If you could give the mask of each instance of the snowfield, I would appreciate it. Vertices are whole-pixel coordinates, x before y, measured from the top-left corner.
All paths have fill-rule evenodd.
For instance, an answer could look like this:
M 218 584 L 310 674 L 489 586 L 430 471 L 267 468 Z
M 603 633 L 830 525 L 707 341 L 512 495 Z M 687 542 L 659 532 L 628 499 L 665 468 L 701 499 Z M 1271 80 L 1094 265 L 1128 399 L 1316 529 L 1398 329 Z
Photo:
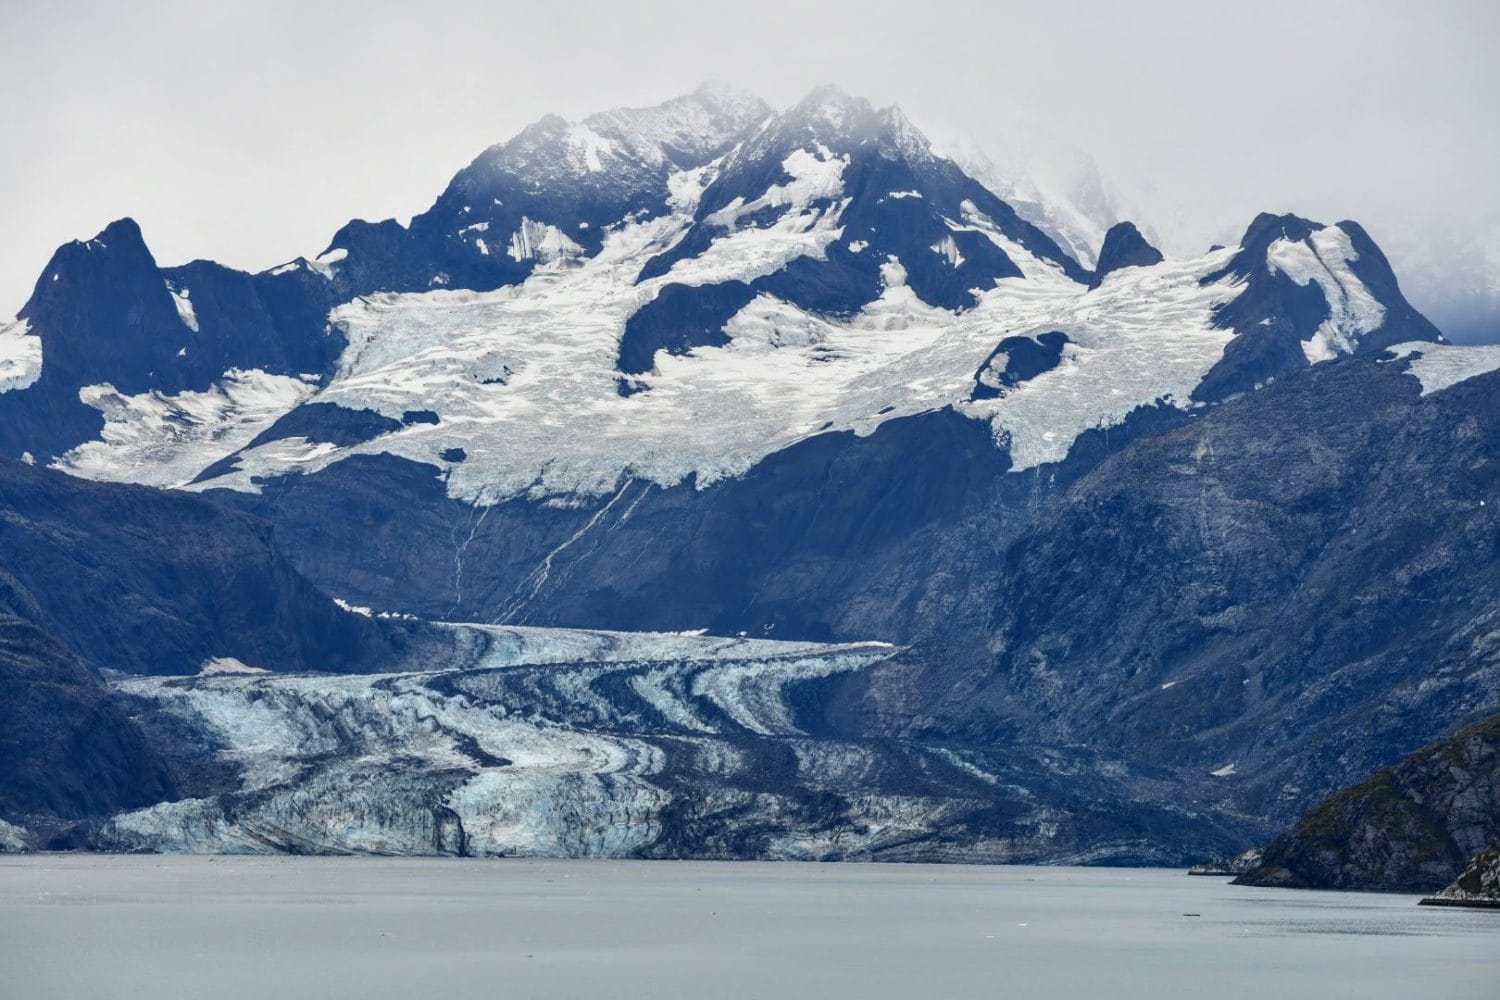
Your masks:
M 887 260 L 883 295 L 850 320 L 830 320 L 763 293 L 728 321 L 729 345 L 657 357 L 655 369 L 636 379 L 645 391 L 619 395 L 618 346 L 627 319 L 669 283 L 704 285 L 755 278 L 800 255 L 818 256 L 839 234 L 836 212 L 814 206 L 837 196 L 838 161 L 809 156 L 785 164 L 794 182 L 768 191 L 762 201 L 787 208 L 773 226 L 736 229 L 661 277 L 635 283 L 644 261 L 674 244 L 687 228 L 704 176 L 676 178 L 676 211 L 662 218 L 620 226 L 592 259 L 554 259 L 522 284 L 492 292 L 442 291 L 365 297 L 334 310 L 332 320 L 350 340 L 335 378 L 307 399 L 399 417 L 411 410 L 431 410 L 440 418 L 344 448 L 278 440 L 239 454 L 238 469 L 192 487 L 256 490 L 255 477 L 316 470 L 355 454 L 390 453 L 443 468 L 450 495 L 485 506 L 522 494 L 539 499 L 613 495 L 631 478 L 667 486 L 691 480 L 700 488 L 746 472 L 765 457 L 815 434 L 838 430 L 868 435 L 885 421 L 948 406 L 990 423 L 1017 470 L 1061 460 L 1080 433 L 1120 423 L 1132 409 L 1162 401 L 1184 407 L 1232 335 L 1213 325 L 1213 310 L 1238 294 L 1232 279 L 1204 285 L 1203 277 L 1223 267 L 1233 251 L 1117 272 L 1092 293 L 1007 239 L 977 211 L 950 226 L 984 233 L 1018 262 L 1026 277 L 1001 280 L 965 313 L 925 305 L 906 286 L 902 262 Z M 1071 341 L 1059 366 L 993 399 L 969 402 L 976 372 L 1004 337 L 1063 330 Z M 182 464 L 203 467 L 227 452 L 217 446 Z M 725 213 L 727 225 L 755 205 Z M 462 447 L 462 463 L 442 457 Z M 88 474 L 111 475 L 101 461 Z

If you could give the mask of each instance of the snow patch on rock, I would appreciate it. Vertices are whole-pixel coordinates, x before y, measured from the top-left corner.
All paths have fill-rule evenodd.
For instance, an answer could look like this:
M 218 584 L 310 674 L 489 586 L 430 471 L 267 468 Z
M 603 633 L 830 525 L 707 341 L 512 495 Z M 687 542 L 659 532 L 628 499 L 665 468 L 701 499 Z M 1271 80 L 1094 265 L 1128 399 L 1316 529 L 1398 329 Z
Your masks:
M 30 333 L 28 320 L 17 319 L 8 323 L 0 324 L 0 393 L 28 388 L 41 376 L 43 355 L 41 338 Z
M 1302 287 L 1316 281 L 1329 304 L 1330 315 L 1302 347 L 1310 364 L 1355 352 L 1360 336 L 1379 328 L 1385 320 L 1385 310 L 1348 266 L 1359 259 L 1348 234 L 1335 225 L 1315 230 L 1304 242 L 1281 238 L 1272 243 L 1267 251 L 1267 269 L 1282 272 Z
M 166 284 L 167 289 L 171 295 L 179 317 L 187 328 L 195 333 L 199 332 L 198 321 L 192 304 L 190 300 L 190 290 L 185 288 L 181 289 L 175 288 L 169 280 Z
M 1438 392 L 1472 378 L 1500 369 L 1500 345 L 1465 346 L 1436 344 L 1425 342 L 1408 342 L 1389 348 L 1397 359 L 1410 359 L 1406 371 L 1421 383 L 1423 396 Z
M 313 396 L 317 386 L 304 378 L 270 374 L 258 369 L 231 369 L 221 381 L 204 391 L 186 391 L 173 395 L 152 391 L 136 395 L 124 395 L 108 384 L 86 386 L 79 391 L 79 400 L 103 413 L 105 423 L 100 440 L 83 443 L 58 459 L 52 466 L 72 474 L 96 480 L 137 482 L 162 487 L 185 485 L 207 466 L 240 449 L 283 414 Z

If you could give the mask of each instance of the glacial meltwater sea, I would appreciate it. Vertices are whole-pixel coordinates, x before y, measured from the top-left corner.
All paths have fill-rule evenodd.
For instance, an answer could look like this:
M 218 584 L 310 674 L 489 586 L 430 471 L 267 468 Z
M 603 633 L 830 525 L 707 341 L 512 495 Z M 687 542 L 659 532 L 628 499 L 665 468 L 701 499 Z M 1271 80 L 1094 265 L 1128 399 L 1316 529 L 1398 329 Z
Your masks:
M 995 998 L 1259 999 L 1500 998 L 1500 912 L 1418 907 L 1414 896 L 1241 888 L 1172 870 L 914 865 L 78 855 L 0 856 L 0 995 L 14 1000 L 80 998 L 502 998 Z

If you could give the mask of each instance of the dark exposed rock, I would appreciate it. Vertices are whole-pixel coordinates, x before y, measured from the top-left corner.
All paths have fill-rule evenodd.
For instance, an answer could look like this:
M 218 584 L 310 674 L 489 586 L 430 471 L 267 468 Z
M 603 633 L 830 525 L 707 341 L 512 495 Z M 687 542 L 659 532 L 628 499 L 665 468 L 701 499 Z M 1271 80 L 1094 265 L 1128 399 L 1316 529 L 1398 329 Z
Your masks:
M 0 461 L 0 545 L 6 584 L 0 591 L 11 613 L 26 616 L 95 668 L 154 674 L 195 673 L 209 658 L 230 657 L 267 669 L 371 670 L 396 662 L 408 637 L 396 623 L 377 622 L 343 611 L 299 574 L 277 548 L 267 524 L 193 496 L 138 486 L 96 483 L 14 462 Z
M 314 476 L 269 481 L 261 494 L 213 491 L 215 500 L 268 518 L 297 566 L 330 592 L 364 605 L 453 620 L 650 630 L 708 629 L 717 634 L 835 640 L 876 638 L 904 642 L 932 628 L 948 629 L 947 608 L 996 584 L 993 572 L 1005 545 L 1046 501 L 1109 453 L 1179 411 L 1145 410 L 1120 427 L 1080 437 L 1067 461 L 1040 475 L 1013 476 L 987 425 L 945 410 L 885 422 L 867 437 L 845 432 L 817 435 L 767 458 L 747 475 L 700 490 L 691 482 L 667 489 L 645 481 L 625 482 L 613 503 L 606 497 L 575 508 L 539 505 L 518 497 L 482 510 L 448 497 L 437 469 L 386 455 L 349 458 Z M 552 552 L 545 580 L 531 577 Z
M 1422 746 L 1459 718 L 1500 708 L 1500 663 L 1493 640 L 1500 617 L 1500 391 L 1500 375 L 1481 376 L 1426 397 L 1401 363 L 1355 358 L 1302 370 L 1171 431 L 1144 438 L 1100 465 L 1038 514 L 986 576 L 994 589 L 973 588 L 983 611 L 961 600 L 948 617 L 975 627 L 946 634 L 947 647 L 920 653 L 923 682 L 890 678 L 891 690 L 927 690 L 925 706 L 903 697 L 909 733 L 983 744 L 1019 740 L 1104 746 L 1173 769 L 1192 791 L 1243 811 L 1250 829 L 1291 822 L 1312 801 Z
M 1106 233 L 1099 256 L 1097 265 L 1089 283 L 1091 288 L 1097 288 L 1108 275 L 1124 267 L 1150 266 L 1163 261 L 1163 255 L 1145 239 L 1132 222 L 1124 221 L 1112 226 Z
M 1303 244 L 1309 253 L 1317 254 L 1310 241 L 1320 224 L 1296 216 L 1262 213 L 1251 223 L 1241 241 L 1239 250 L 1224 268 L 1203 278 L 1206 283 L 1233 276 L 1244 287 L 1237 297 L 1216 309 L 1215 324 L 1237 332 L 1221 359 L 1193 392 L 1194 400 L 1219 401 L 1253 389 L 1278 376 L 1304 367 L 1310 362 L 1302 345 L 1310 340 L 1329 316 L 1330 305 L 1323 289 L 1316 281 L 1298 282 L 1278 268 L 1267 266 L 1267 253 L 1278 240 Z M 1360 336 L 1354 348 L 1357 353 L 1375 353 L 1403 341 L 1442 341 L 1440 332 L 1407 302 L 1385 257 L 1359 225 L 1345 220 L 1333 228 L 1347 238 L 1354 257 L 1347 266 L 1383 306 L 1382 324 Z
M 620 341 L 618 363 L 619 370 L 629 375 L 652 371 L 656 352 L 662 349 L 672 354 L 682 354 L 697 346 L 720 346 L 729 342 L 722 330 L 729 319 L 753 299 L 756 293 L 747 283 L 735 281 L 710 286 L 693 286 L 670 284 L 662 288 L 657 297 L 637 311 L 627 322 Z
M 34 624 L 0 611 L 0 818 L 30 832 L 30 847 L 46 847 L 78 821 L 175 797 L 176 789 L 169 772 L 134 721 L 120 707 L 97 675 Z
M 990 288 L 998 278 L 1021 276 L 1020 269 L 1001 248 L 980 233 L 950 226 L 977 211 L 1005 235 L 1081 284 L 1089 274 L 1041 230 L 1021 219 L 1011 207 L 947 159 L 932 154 L 926 140 L 896 108 L 875 109 L 866 101 L 824 86 L 774 118 L 726 160 L 723 169 L 703 193 L 694 227 L 673 247 L 653 259 L 641 270 L 641 279 L 667 274 L 677 261 L 703 252 L 724 230 L 716 215 L 737 202 L 750 203 L 770 187 L 789 181 L 784 164 L 790 153 L 816 146 L 847 160 L 842 170 L 844 206 L 839 216 L 841 235 L 820 260 L 803 257 L 756 281 L 754 286 L 817 313 L 850 316 L 879 295 L 883 286 L 880 270 L 890 256 L 898 257 L 907 273 L 907 283 L 923 302 L 957 311 L 974 305 L 973 290 Z M 779 209 L 771 216 L 740 221 L 767 225 L 781 214 Z M 835 203 L 830 199 L 816 208 L 832 212 Z
M 104 418 L 79 400 L 80 387 L 108 383 L 121 393 L 202 391 L 233 369 L 257 369 L 281 375 L 320 374 L 329 370 L 345 344 L 341 335 L 325 332 L 325 315 L 336 299 L 326 280 L 306 270 L 250 275 L 203 260 L 175 268 L 159 268 L 135 222 L 127 217 L 110 224 L 92 240 L 67 243 L 54 254 L 21 315 L 44 343 L 44 363 L 39 381 L 23 390 L 0 393 L 0 454 L 16 458 L 28 450 L 40 460 L 56 457 L 80 442 L 98 436 Z
M 1266 849 L 1260 864 L 1239 877 L 1236 884 L 1399 891 L 1432 891 L 1459 878 L 1462 892 L 1480 894 L 1494 887 L 1494 873 L 1483 863 L 1469 876 L 1464 868 L 1481 849 L 1500 840 L 1500 719 L 1498 715 L 1468 727 L 1325 799 Z
M 1008 389 L 1056 367 L 1069 340 L 1066 334 L 1059 331 L 1050 331 L 1034 336 L 1015 336 L 1004 338 L 975 374 L 975 385 L 970 398 L 976 400 L 1001 396 Z

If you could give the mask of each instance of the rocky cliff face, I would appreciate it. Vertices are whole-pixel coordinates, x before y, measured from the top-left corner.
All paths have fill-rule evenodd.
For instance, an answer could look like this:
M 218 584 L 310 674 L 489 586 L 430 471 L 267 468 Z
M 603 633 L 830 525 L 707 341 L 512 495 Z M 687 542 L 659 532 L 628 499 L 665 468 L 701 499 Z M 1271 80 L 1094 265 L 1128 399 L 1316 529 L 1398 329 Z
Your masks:
M 1260 864 L 1237 879 L 1237 884 L 1398 891 L 1430 891 L 1459 879 L 1476 854 L 1500 840 L 1500 715 L 1471 726 L 1324 800 L 1266 849 Z M 1460 893 L 1481 892 L 1493 885 L 1492 858 L 1463 880 Z
M 266 669 L 370 670 L 393 665 L 419 637 L 420 629 L 349 613 L 306 580 L 283 555 L 266 524 L 191 496 L 135 486 L 93 483 L 41 468 L 0 459 L 0 610 L 29 620 L 96 669 L 153 674 L 194 674 L 211 660 L 230 658 Z
M 923 707 L 906 698 L 878 710 L 916 714 L 905 733 L 986 743 L 1014 739 L 1109 746 L 1172 771 L 1254 823 L 1287 825 L 1313 801 L 1439 737 L 1456 719 L 1494 711 L 1500 699 L 1500 502 L 1500 380 L 1491 374 L 1449 385 L 1432 365 L 1457 348 L 1432 348 L 1427 358 L 1349 360 L 1298 372 L 1176 429 L 1142 439 L 1082 479 L 1017 538 L 992 576 L 995 589 L 953 612 L 949 655 L 924 657 L 924 687 L 941 692 Z M 1361 400 L 1359 406 L 1329 406 L 1334 399 Z
M 176 787 L 168 768 L 143 733 L 96 674 L 33 624 L 0 612 L 0 817 L 10 829 L 9 837 L 0 837 L 0 849 L 22 849 L 78 842 L 68 833 L 79 822 L 175 797 Z

